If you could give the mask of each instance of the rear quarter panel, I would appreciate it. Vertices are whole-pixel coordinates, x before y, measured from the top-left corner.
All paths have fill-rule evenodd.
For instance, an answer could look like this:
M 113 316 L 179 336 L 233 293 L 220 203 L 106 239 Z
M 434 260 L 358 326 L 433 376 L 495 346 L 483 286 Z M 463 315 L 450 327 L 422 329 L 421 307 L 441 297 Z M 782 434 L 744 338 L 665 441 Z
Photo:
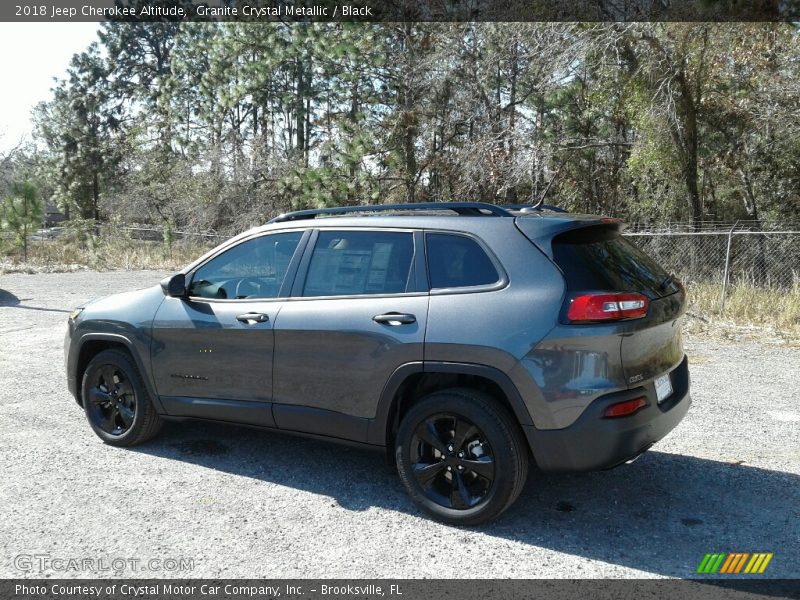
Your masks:
M 563 278 L 551 261 L 505 219 L 481 219 L 480 225 L 465 231 L 482 239 L 505 269 L 509 283 L 500 290 L 472 292 L 466 287 L 460 292 L 431 293 L 425 342 L 425 361 L 467 363 L 491 366 L 507 374 L 519 391 L 536 425 L 549 422 L 547 403 L 527 372 L 519 368 L 520 363 L 538 344 L 556 324 L 564 292 Z
M 514 381 L 532 380 L 540 391 L 544 403 L 540 418 L 534 420 L 538 429 L 562 428 L 571 425 L 595 399 L 603 395 L 627 389 L 620 357 L 620 346 L 625 328 L 619 324 L 600 325 L 593 324 L 584 326 L 568 325 L 558 325 L 534 348 L 523 357 L 514 374 Z

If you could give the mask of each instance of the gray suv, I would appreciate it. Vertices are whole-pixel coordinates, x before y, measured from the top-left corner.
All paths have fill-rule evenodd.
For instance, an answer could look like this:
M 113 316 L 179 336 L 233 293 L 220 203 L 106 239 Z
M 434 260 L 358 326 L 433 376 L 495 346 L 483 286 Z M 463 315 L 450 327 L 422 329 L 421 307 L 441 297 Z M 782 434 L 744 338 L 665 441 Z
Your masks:
M 524 486 L 530 462 L 544 472 L 606 469 L 635 458 L 675 427 L 689 409 L 689 374 L 680 336 L 686 298 L 682 285 L 622 236 L 618 219 L 568 214 L 538 207 L 508 207 L 466 202 L 350 207 L 292 212 L 229 240 L 155 287 L 94 300 L 71 314 L 65 344 L 68 385 L 96 434 L 109 445 L 130 446 L 153 438 L 164 419 L 202 419 L 237 423 L 387 450 L 413 500 L 427 513 L 447 523 L 471 525 L 496 517 L 513 503 Z

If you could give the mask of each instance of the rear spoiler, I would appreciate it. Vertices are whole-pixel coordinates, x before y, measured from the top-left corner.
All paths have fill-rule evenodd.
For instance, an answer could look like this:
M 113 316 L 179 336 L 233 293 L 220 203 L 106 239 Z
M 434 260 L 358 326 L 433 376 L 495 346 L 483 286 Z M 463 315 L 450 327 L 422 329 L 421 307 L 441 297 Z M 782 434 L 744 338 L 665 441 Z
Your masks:
M 545 254 L 553 260 L 552 240 L 562 234 L 583 229 L 588 230 L 592 229 L 620 233 L 624 227 L 624 222 L 620 219 L 608 217 L 584 215 L 573 215 L 561 217 L 556 217 L 537 218 L 523 217 L 515 218 L 515 224 L 518 229 Z

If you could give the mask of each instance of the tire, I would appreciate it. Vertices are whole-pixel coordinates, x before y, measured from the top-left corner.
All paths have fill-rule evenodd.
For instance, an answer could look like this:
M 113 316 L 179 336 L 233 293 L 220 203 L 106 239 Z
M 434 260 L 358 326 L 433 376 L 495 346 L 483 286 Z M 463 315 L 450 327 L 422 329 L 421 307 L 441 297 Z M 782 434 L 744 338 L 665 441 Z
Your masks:
M 82 396 L 84 409 L 89 423 L 95 433 L 107 444 L 122 447 L 128 447 L 143 443 L 156 435 L 160 429 L 162 422 L 153 405 L 150 396 L 132 359 L 127 352 L 118 350 L 105 350 L 93 357 L 87 366 L 82 381 Z
M 496 518 L 516 500 L 523 488 L 528 472 L 528 450 L 518 424 L 506 409 L 486 394 L 471 389 L 452 389 L 435 393 L 422 399 L 411 408 L 401 421 L 395 443 L 395 456 L 399 475 L 413 501 L 425 512 L 440 521 L 454 525 L 476 525 Z

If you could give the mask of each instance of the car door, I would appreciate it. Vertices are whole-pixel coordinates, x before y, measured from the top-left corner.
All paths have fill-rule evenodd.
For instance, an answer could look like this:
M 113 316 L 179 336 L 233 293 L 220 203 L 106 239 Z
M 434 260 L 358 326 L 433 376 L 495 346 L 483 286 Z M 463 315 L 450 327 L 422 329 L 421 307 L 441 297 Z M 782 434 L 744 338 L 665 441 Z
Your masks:
M 270 426 L 274 425 L 271 410 L 274 335 L 273 326 L 291 284 L 288 280 L 297 266 L 305 231 L 295 231 L 266 234 L 248 238 L 206 261 L 187 275 L 187 296 L 183 298 L 167 297 L 158 310 L 152 326 L 151 360 L 158 393 L 167 412 L 172 415 L 209 418 Z
M 400 230 L 359 230 L 321 230 L 314 233 L 305 252 L 293 290 L 293 298 L 285 303 L 275 324 L 275 344 L 273 414 L 279 428 L 366 442 L 368 421 L 375 417 L 379 397 L 388 379 L 400 365 L 423 360 L 423 346 L 429 299 L 422 280 L 421 234 Z

